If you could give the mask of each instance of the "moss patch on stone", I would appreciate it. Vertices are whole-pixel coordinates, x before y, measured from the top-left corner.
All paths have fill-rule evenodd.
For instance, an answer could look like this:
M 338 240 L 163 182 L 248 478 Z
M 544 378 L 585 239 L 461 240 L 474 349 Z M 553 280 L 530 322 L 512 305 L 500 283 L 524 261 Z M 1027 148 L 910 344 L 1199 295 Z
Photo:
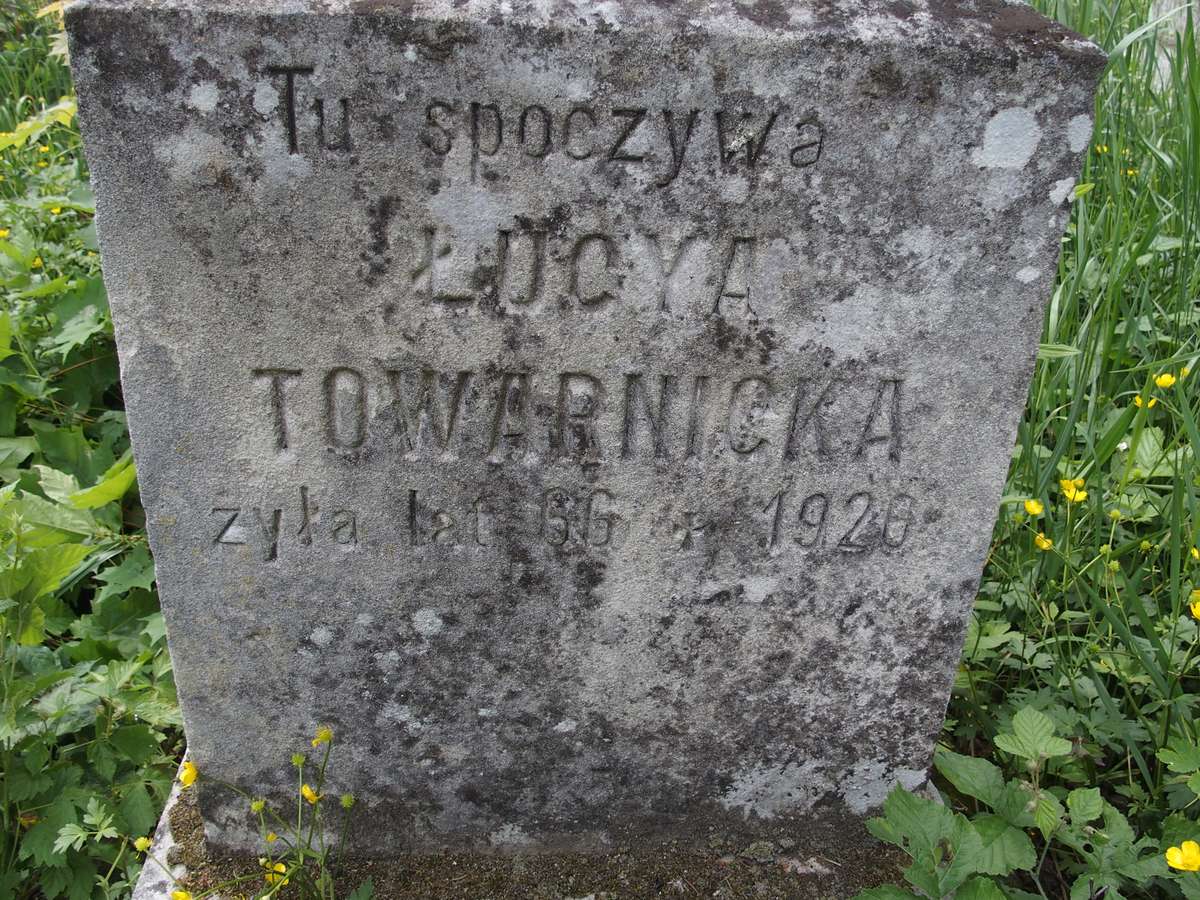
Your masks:
M 368 878 L 373 880 L 376 900 L 519 900 L 563 900 L 567 898 L 603 900 L 663 897 L 782 898 L 789 900 L 842 900 L 864 889 L 900 878 L 903 857 L 894 850 L 870 839 L 850 840 L 839 857 L 813 856 L 787 841 L 759 841 L 739 847 L 716 837 L 705 851 L 667 845 L 652 852 L 616 852 L 605 855 L 570 854 L 503 856 L 460 854 L 410 855 L 392 859 L 351 858 L 337 863 L 334 873 L 342 897 Z M 188 873 L 182 884 L 195 895 L 259 871 L 255 857 L 210 854 L 205 844 L 201 819 L 193 795 L 185 793 L 170 811 L 170 826 L 177 844 L 168 862 L 185 864 Z M 236 886 L 220 893 L 225 899 L 240 896 Z M 288 900 L 287 888 L 277 896 Z

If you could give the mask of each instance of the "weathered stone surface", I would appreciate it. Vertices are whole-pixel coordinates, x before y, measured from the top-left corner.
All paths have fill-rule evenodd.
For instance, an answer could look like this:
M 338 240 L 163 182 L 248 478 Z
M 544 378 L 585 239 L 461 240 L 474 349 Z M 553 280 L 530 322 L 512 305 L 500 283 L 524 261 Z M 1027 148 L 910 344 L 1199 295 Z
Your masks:
M 1019 5 L 996 2 L 470 2 L 88 0 L 67 13 L 129 415 L 192 756 L 205 774 L 263 793 L 290 794 L 289 754 L 322 721 L 338 733 L 332 788 L 360 794 L 363 849 L 602 849 L 646 837 L 800 839 L 799 857 L 879 802 L 892 784 L 922 782 L 945 705 L 1024 398 L 1073 176 L 1086 141 L 1100 52 Z M 210 785 L 201 796 L 212 843 L 248 842 L 248 813 Z

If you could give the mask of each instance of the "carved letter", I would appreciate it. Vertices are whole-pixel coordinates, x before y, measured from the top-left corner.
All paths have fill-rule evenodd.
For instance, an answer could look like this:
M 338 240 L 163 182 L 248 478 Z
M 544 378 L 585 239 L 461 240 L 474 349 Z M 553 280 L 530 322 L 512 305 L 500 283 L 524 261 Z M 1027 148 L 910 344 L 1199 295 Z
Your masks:
M 902 379 L 881 379 L 878 386 L 872 406 L 855 451 L 855 457 L 862 457 L 870 446 L 881 443 L 886 444 L 889 458 L 892 462 L 899 463 L 902 447 L 901 395 Z M 875 431 L 877 421 L 886 409 L 888 422 L 886 431 L 879 433 Z M 890 402 L 885 402 L 885 395 L 890 393 Z
M 488 451 L 489 457 L 494 457 L 498 452 L 503 456 L 509 448 L 520 451 L 524 449 L 525 436 L 527 429 L 527 398 L 529 391 L 529 373 L 505 372 L 502 376 L 492 427 Z M 502 440 L 506 447 L 500 448 Z
M 563 127 L 563 148 L 567 155 L 576 160 L 588 159 L 594 153 L 594 145 L 589 145 L 585 151 L 581 153 L 576 152 L 572 146 L 573 122 L 577 116 L 587 118 L 589 131 L 595 127 L 596 122 L 595 115 L 589 107 L 578 107 L 571 110 L 566 116 Z
M 317 129 L 318 145 L 323 149 L 344 152 L 351 150 L 350 122 L 349 99 L 343 98 L 338 101 L 341 110 L 340 139 L 335 143 L 326 141 L 324 102 L 320 99 L 315 100 L 314 107 L 317 119 Z
M 756 135 L 751 132 L 748 127 L 749 120 L 753 119 L 752 115 L 744 112 L 739 114 L 739 122 L 730 142 L 725 133 L 723 120 L 724 112 L 719 110 L 715 115 L 718 137 L 719 151 L 722 164 L 730 165 L 741 149 L 745 148 L 746 163 L 752 168 L 756 165 L 767 144 L 768 138 L 778 113 L 772 113 L 761 131 Z
M 294 67 L 282 66 L 267 67 L 267 72 L 272 75 L 285 75 L 285 88 L 283 98 L 284 116 L 288 138 L 290 155 L 299 153 L 296 112 L 295 78 L 299 75 L 311 75 L 314 70 L 312 66 L 298 66 Z
M 685 235 L 680 239 L 673 252 L 668 263 L 662 252 L 659 235 L 649 234 L 645 236 L 651 250 L 650 258 L 654 261 L 660 283 L 659 292 L 659 311 L 668 309 L 671 280 L 687 252 L 695 241 L 695 235 Z
M 467 387 L 473 373 L 469 371 L 459 371 L 449 393 L 448 411 L 443 413 L 437 400 L 438 383 L 450 377 L 426 368 L 420 373 L 415 402 L 407 403 L 403 373 L 397 370 L 388 370 L 387 375 L 396 411 L 397 424 L 406 452 L 418 449 L 423 443 L 443 452 L 448 450 L 456 429 L 467 392 Z M 409 380 L 415 380 L 417 373 L 412 373 Z
M 754 428 L 761 421 L 769 406 L 771 391 L 770 382 L 764 378 L 751 376 L 739 380 L 732 389 L 727 419 L 727 437 L 730 448 L 741 455 L 750 454 L 766 442 L 766 437 L 754 434 Z
M 452 104 L 437 100 L 433 100 L 426 106 L 426 122 L 431 129 L 435 129 L 438 134 L 432 134 L 428 131 L 421 134 L 420 141 L 436 154 L 444 156 L 450 152 L 453 142 L 453 133 L 439 121 L 434 112 L 445 112 L 453 115 L 456 110 Z
M 684 126 L 684 132 L 681 138 L 676 135 L 673 111 L 664 108 L 663 113 L 664 122 L 669 140 L 672 154 L 672 165 L 668 174 L 656 182 L 658 187 L 665 187 L 675 180 L 681 170 L 689 141 L 700 110 L 693 109 L 689 113 Z
M 610 150 L 608 157 L 610 161 L 625 162 L 642 162 L 645 158 L 645 154 L 633 154 L 623 151 L 624 145 L 641 123 L 648 111 L 644 108 L 616 108 L 612 113 L 614 117 L 628 119 L 629 123 L 621 133 Z
M 552 150 L 551 135 L 551 117 L 549 111 L 539 105 L 532 105 L 524 108 L 519 119 L 518 136 L 526 154 L 535 158 L 543 158 Z M 535 113 L 540 119 L 540 140 L 535 150 L 527 146 L 528 122 L 531 113 Z
M 289 438 L 283 386 L 284 379 L 297 377 L 302 374 L 301 370 L 272 368 L 250 370 L 255 378 L 270 378 L 268 401 L 272 411 L 272 423 L 276 449 L 281 450 L 287 449 L 289 445 Z
M 811 382 L 807 379 L 801 379 L 796 388 L 787 440 L 785 445 L 784 454 L 785 459 L 795 459 L 798 454 L 801 434 L 810 427 L 815 439 L 815 451 L 818 456 L 825 456 L 830 451 L 822 412 L 828 403 L 829 393 L 835 384 L 835 380 L 830 380 L 810 404 L 805 403 L 808 397 L 807 387 Z
M 819 161 L 823 147 L 824 131 L 823 126 L 816 117 L 812 116 L 797 123 L 796 128 L 801 142 L 791 149 L 789 156 L 790 163 L 794 167 L 801 168 L 813 165 Z
M 529 254 L 529 274 L 523 290 L 519 289 L 509 292 L 514 252 L 514 245 L 518 243 L 510 230 L 501 230 L 498 234 L 498 246 L 497 250 L 498 270 L 496 278 L 497 290 L 497 300 L 523 305 L 533 302 L 539 298 L 542 289 L 547 233 L 543 231 L 526 232 L 530 245 Z
M 324 379 L 325 409 L 325 429 L 328 442 L 337 449 L 355 449 L 362 445 L 366 437 L 367 424 L 366 407 L 366 378 L 359 372 L 347 366 L 331 369 Z
M 263 561 L 272 561 L 277 558 L 278 542 L 282 513 L 282 509 L 275 509 L 271 511 L 269 520 L 265 520 L 261 509 L 255 507 L 254 511 L 263 540 Z
M 570 281 L 570 294 L 585 306 L 599 305 L 613 298 L 613 294 L 605 287 L 586 295 L 580 290 L 582 261 L 585 256 L 595 256 L 587 251 L 595 246 L 603 249 L 603 272 L 607 272 L 614 264 L 617 251 L 614 241 L 606 235 L 598 233 L 590 233 L 579 238 L 574 245 L 571 256 Z M 604 276 L 598 272 L 594 280 L 599 280 Z
M 659 393 L 657 407 L 652 406 L 640 373 L 626 374 L 623 428 L 621 455 L 627 459 L 634 455 L 637 443 L 636 420 L 644 418 L 649 425 L 655 458 L 667 456 L 665 433 L 671 395 L 674 391 L 674 379 L 667 375 L 659 375 Z
M 756 241 L 755 237 L 733 237 L 731 241 L 722 267 L 719 287 L 715 298 L 712 313 L 719 313 L 722 298 L 745 299 L 748 308 L 752 311 L 751 301 L 751 289 Z
M 585 373 L 569 372 L 560 374 L 558 409 L 557 445 L 560 455 L 577 459 L 594 458 L 600 455 L 600 447 L 595 420 L 599 414 L 602 401 L 602 386 L 596 378 Z
M 475 181 L 479 156 L 494 156 L 499 150 L 503 142 L 503 121 L 499 108 L 493 103 L 481 104 L 473 102 L 470 107 L 471 159 L 471 180 Z M 481 119 L 480 114 L 484 112 L 490 113 L 493 121 L 492 128 L 493 132 L 491 149 L 485 149 L 481 143 Z

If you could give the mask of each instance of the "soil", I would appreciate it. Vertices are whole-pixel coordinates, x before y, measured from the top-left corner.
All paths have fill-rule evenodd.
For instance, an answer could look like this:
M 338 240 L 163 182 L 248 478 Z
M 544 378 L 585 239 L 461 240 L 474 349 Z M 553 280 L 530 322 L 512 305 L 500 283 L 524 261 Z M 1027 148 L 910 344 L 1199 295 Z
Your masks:
M 665 897 L 765 898 L 772 900 L 843 900 L 870 886 L 899 880 L 904 858 L 893 848 L 877 843 L 854 842 L 839 859 L 807 855 L 798 849 L 761 841 L 739 848 L 715 839 L 707 850 L 668 847 L 649 853 L 619 851 L 608 855 L 561 854 L 557 855 L 491 856 L 461 854 L 411 855 L 390 859 L 349 859 L 336 864 L 333 873 L 341 898 L 370 877 L 374 886 L 373 900 L 584 900 L 629 900 Z M 188 874 L 180 883 L 195 895 L 260 870 L 254 857 L 213 855 L 206 849 L 200 816 L 193 797 L 185 791 L 170 812 L 170 826 L 177 845 L 168 861 L 185 864 Z M 228 900 L 240 896 L 235 888 L 220 892 Z M 276 896 L 283 900 L 295 895 L 286 888 Z

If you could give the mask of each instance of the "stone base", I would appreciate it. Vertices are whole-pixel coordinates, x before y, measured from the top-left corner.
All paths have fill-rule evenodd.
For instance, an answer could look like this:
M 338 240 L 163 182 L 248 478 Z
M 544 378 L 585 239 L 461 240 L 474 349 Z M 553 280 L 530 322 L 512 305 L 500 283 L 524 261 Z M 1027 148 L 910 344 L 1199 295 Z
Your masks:
M 501 855 L 444 854 L 403 856 L 393 859 L 355 858 L 339 866 L 334 876 L 342 897 L 370 877 L 374 883 L 376 900 L 455 898 L 459 900 L 521 898 L 544 900 L 612 900 L 649 897 L 787 898 L 791 900 L 843 900 L 877 884 L 900 881 L 905 859 L 896 850 L 864 835 L 849 835 L 839 853 L 813 852 L 786 840 L 746 842 L 715 838 L 707 850 L 672 849 L 671 845 L 634 852 L 625 847 L 606 855 L 567 854 Z M 148 858 L 131 900 L 169 900 L 171 891 L 180 888 L 218 900 L 244 895 L 254 882 L 245 882 L 227 893 L 208 893 L 215 886 L 256 870 L 254 857 L 209 856 L 194 791 L 182 792 L 176 784 L 156 830 L 151 854 L 161 865 Z

